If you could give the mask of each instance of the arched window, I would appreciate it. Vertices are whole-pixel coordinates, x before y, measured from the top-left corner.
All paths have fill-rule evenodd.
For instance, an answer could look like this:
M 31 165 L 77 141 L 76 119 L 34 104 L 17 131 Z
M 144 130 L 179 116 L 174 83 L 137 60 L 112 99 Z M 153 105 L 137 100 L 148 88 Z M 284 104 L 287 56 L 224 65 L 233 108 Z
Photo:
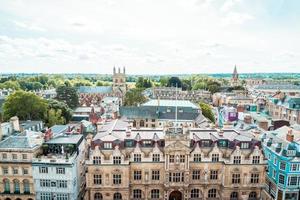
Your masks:
M 160 197 L 160 193 L 159 189 L 152 189 L 151 192 L 151 199 L 158 199 Z
M 10 181 L 8 179 L 4 179 L 3 181 L 4 185 L 4 193 L 10 193 Z
M 122 200 L 122 196 L 121 193 L 114 193 L 114 195 L 113 199 L 116 200 Z
M 256 200 L 257 199 L 257 195 L 256 192 L 251 192 L 249 195 L 249 200 Z
M 103 200 L 103 197 L 101 193 L 95 193 L 94 196 L 94 200 Z
M 17 180 L 15 180 L 13 181 L 14 185 L 14 193 L 19 194 L 20 192 L 20 182 Z
M 208 198 L 216 198 L 216 189 L 210 189 L 208 192 Z
M 133 127 L 136 127 L 136 121 L 134 119 L 133 123 Z
M 30 194 L 30 185 L 29 181 L 25 179 L 24 181 L 23 179 L 24 193 L 26 194 Z
M 141 120 L 140 123 L 140 127 L 144 127 L 145 125 L 145 124 L 144 120 Z
M 236 192 L 232 192 L 230 196 L 230 200 L 238 200 L 238 193 Z
M 200 190 L 198 189 L 192 189 L 191 192 L 191 198 L 199 198 L 200 194 Z

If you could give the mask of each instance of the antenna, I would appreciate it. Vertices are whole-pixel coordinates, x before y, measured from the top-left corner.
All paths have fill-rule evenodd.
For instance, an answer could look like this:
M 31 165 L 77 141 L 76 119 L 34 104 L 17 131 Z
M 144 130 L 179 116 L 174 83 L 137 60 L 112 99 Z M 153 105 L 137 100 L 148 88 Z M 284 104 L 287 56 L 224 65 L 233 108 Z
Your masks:
M 178 86 L 176 82 L 175 94 L 176 98 L 175 103 L 175 134 L 177 131 L 177 108 L 178 110 L 177 105 L 177 86 Z

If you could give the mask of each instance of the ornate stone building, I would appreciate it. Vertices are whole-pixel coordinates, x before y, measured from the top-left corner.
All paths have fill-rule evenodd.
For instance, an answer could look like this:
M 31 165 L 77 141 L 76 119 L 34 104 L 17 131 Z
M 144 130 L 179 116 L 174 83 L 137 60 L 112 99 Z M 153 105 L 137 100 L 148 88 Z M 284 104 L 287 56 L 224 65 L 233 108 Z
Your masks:
M 105 132 L 99 132 L 90 142 L 89 156 L 86 162 L 87 169 L 86 192 L 86 200 L 117 200 L 124 199 L 144 200 L 148 199 L 165 200 L 220 200 L 259 199 L 264 185 L 265 169 L 265 160 L 262 151 L 260 142 L 251 136 L 231 130 L 201 129 L 191 128 L 185 125 L 179 129 L 167 126 L 162 129 L 131 129 L 127 126 L 126 130 L 116 126 Z
M 42 135 L 38 135 L 36 134 L 31 137 L 26 135 L 15 136 L 11 136 L 7 138 L 0 142 L 0 200 L 31 200 L 35 199 L 35 195 L 33 175 L 32 170 L 32 159 L 39 153 L 41 144 L 43 143 Z

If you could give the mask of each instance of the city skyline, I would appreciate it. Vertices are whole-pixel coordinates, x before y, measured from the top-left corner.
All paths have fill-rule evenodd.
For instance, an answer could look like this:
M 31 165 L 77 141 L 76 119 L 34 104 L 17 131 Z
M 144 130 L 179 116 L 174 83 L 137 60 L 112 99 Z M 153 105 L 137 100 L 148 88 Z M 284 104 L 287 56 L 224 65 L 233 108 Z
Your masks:
M 0 11 L 0 67 L 2 73 L 21 73 L 25 72 L 50 73 L 87 73 L 110 74 L 113 66 L 126 66 L 129 74 L 159 74 L 175 74 L 216 73 L 231 73 L 235 64 L 239 73 L 280 72 L 299 72 L 300 56 L 300 37 L 299 15 L 300 2 L 295 0 L 287 1 L 283 0 L 279 1 L 217 0 L 169 1 L 134 1 L 126 2 L 115 0 L 107 1 L 105 0 L 84 2 L 78 1 L 47 1 L 42 3 L 34 0 L 28 1 L 8 1 L 2 0 Z

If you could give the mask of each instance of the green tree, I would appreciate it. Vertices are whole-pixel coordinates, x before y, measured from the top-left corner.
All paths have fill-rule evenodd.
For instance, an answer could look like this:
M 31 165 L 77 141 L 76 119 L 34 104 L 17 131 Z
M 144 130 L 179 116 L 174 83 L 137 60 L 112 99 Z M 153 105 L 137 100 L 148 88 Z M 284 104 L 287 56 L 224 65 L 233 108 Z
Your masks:
M 46 123 L 48 127 L 52 127 L 53 125 L 60 124 L 64 124 L 66 123 L 65 119 L 62 115 L 62 111 L 59 109 L 57 110 L 53 109 L 49 109 L 47 112 Z
M 172 77 L 168 80 L 167 87 L 176 87 L 176 85 L 179 89 L 180 88 L 182 87 L 182 83 L 180 79 L 177 77 Z
M 45 100 L 31 92 L 27 92 L 23 91 L 20 90 L 15 92 L 7 97 L 4 103 L 3 107 L 4 119 L 7 120 L 14 116 L 18 116 L 21 120 L 43 120 L 47 109 L 47 104 Z
M 152 87 L 152 83 L 150 79 L 148 78 L 139 77 L 136 82 L 136 88 L 148 88 Z
M 71 108 L 73 109 L 77 107 L 79 103 L 79 99 L 78 94 L 76 88 L 63 85 L 61 86 L 59 86 L 56 90 L 57 95 L 56 99 L 65 103 Z
M 214 123 L 215 121 L 215 117 L 211 107 L 209 107 L 211 106 L 205 103 L 202 102 L 198 104 L 200 105 L 202 112 L 203 116 L 204 116 L 210 120 L 210 121 Z
M 19 90 L 21 88 L 19 83 L 16 81 L 9 80 L 5 82 L 0 84 L 0 89 L 4 89 L 4 88 L 8 89 Z
M 65 103 L 57 100 L 51 99 L 49 100 L 48 101 L 48 110 L 53 109 L 56 111 L 60 110 L 61 111 L 61 115 L 64 119 L 67 124 L 71 119 L 72 117 L 72 109 L 70 109 L 68 105 Z
M 169 81 L 168 77 L 160 77 L 159 80 L 161 88 L 162 87 L 166 87 L 168 83 L 168 79 Z
M 125 106 L 136 106 L 145 102 L 146 102 L 147 99 L 146 98 L 142 93 L 143 91 L 143 89 L 139 88 L 135 88 L 131 89 L 126 93 L 124 103 Z

